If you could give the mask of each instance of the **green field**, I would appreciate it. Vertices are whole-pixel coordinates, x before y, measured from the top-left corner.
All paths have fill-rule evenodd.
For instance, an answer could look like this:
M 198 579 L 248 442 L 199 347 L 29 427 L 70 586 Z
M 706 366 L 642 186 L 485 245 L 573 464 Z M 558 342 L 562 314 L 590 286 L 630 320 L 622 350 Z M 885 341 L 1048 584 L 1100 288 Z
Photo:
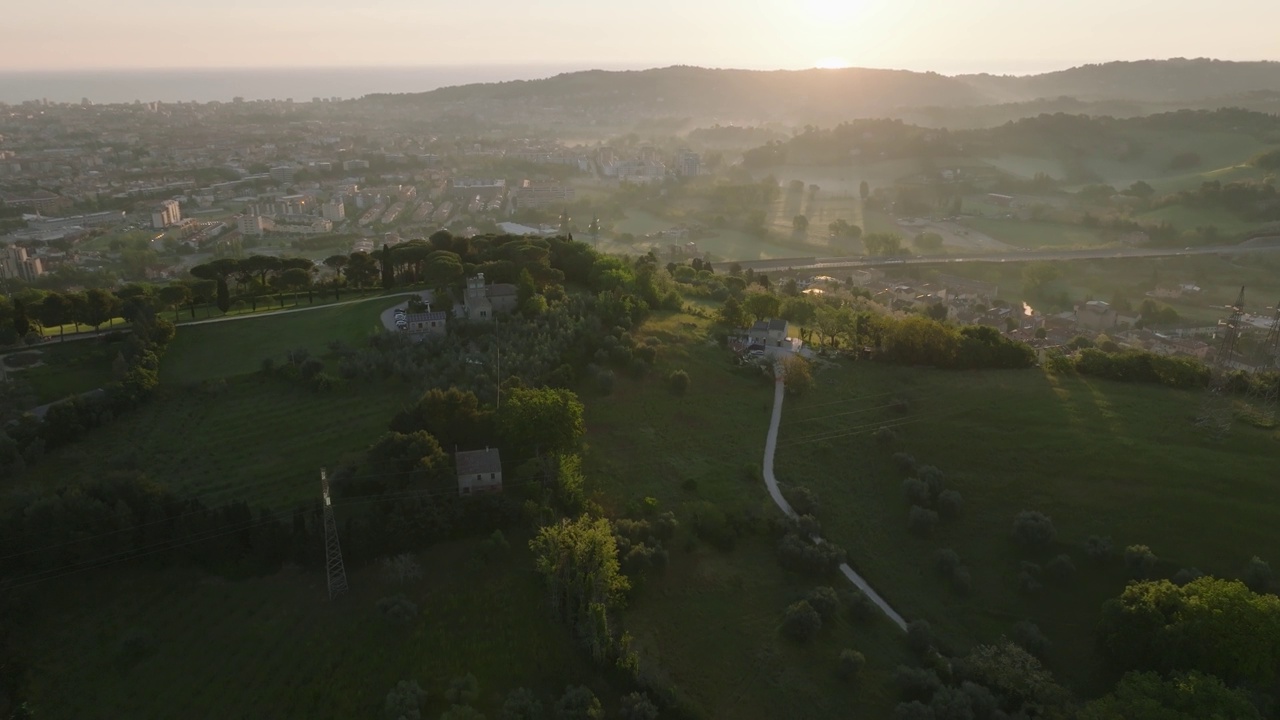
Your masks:
M 21 625 L 18 639 L 32 657 L 31 702 L 49 720 L 81 718 L 382 718 L 384 695 L 400 680 L 416 680 L 429 694 L 422 717 L 436 718 L 449 707 L 443 695 L 451 678 L 472 672 L 480 683 L 476 708 L 495 718 L 508 691 L 528 686 L 548 703 L 563 692 L 566 678 L 591 686 L 611 713 L 617 708 L 617 695 L 551 615 L 523 537 L 510 536 L 510 556 L 487 563 L 477 560 L 477 541 L 448 542 L 419 555 L 424 578 L 402 587 L 389 584 L 373 568 L 349 574 L 351 592 L 332 604 L 326 598 L 324 569 L 286 570 L 272 577 L 230 581 L 192 571 L 109 570 L 39 585 L 31 598 L 43 611 Z M 401 592 L 418 605 L 419 616 L 405 625 L 392 624 L 376 610 L 377 599 Z M 133 634 L 150 639 L 142 659 L 130 660 L 121 649 L 122 641 Z
M 1012 219 L 1002 219 L 979 217 L 965 217 L 963 224 L 1008 244 L 1027 249 L 1055 249 L 1096 247 L 1107 242 L 1095 232 L 1082 226 Z
M 782 610 L 818 583 L 782 571 L 768 536 L 746 536 L 729 552 L 686 539 L 694 512 L 706 512 L 709 505 L 728 515 L 760 520 L 781 517 L 758 475 L 772 404 L 772 384 L 737 371 L 726 351 L 705 341 L 705 323 L 683 314 L 649 322 L 639 334 L 662 339 L 655 375 L 660 377 L 683 368 L 692 380 L 687 396 L 674 396 L 657 377 L 641 381 L 620 377 L 609 397 L 585 396 L 588 448 L 584 464 L 597 499 L 611 515 L 624 512 L 629 504 L 648 496 L 677 513 L 683 528 L 671 547 L 671 562 L 662 578 L 648 583 L 627 611 L 624 621 L 645 655 L 654 653 L 679 688 L 713 717 L 761 718 L 888 717 L 895 701 L 888 677 L 906 652 L 896 629 L 881 617 L 864 627 L 841 621 L 808 647 L 797 646 L 777 635 Z M 856 648 L 868 655 L 867 675 L 853 688 L 834 679 L 835 660 L 842 646 Z M 845 581 L 837 577 L 825 582 L 839 589 Z M 683 326 L 696 321 L 697 330 Z
M 1183 232 L 1192 231 L 1201 226 L 1213 226 L 1217 228 L 1225 243 L 1259 227 L 1260 223 L 1241 219 L 1235 214 L 1223 208 L 1212 208 L 1190 207 L 1182 205 L 1173 205 L 1160 208 L 1138 215 L 1135 219 L 1143 223 L 1153 223 L 1168 222 Z
M 67 343 L 49 342 L 10 354 L 24 354 L 39 358 L 40 365 L 9 372 L 13 379 L 30 382 L 39 403 L 48 403 L 103 387 L 112 381 L 112 364 L 122 348 L 120 343 L 105 344 L 94 340 L 81 340 Z
M 266 315 L 260 318 L 184 326 L 180 326 L 176 337 L 169 347 L 161 366 L 161 381 L 168 383 L 186 383 L 253 372 L 259 368 L 264 357 L 274 357 L 278 363 L 284 352 L 305 347 L 314 356 L 325 355 L 330 342 L 337 340 L 350 344 L 360 343 L 372 330 L 381 329 L 380 314 L 400 301 L 395 298 L 385 298 L 301 312 Z
M 1118 550 L 1135 543 L 1147 544 L 1162 560 L 1162 575 L 1190 565 L 1209 573 L 1237 576 L 1253 554 L 1275 553 L 1273 519 L 1280 506 L 1272 481 L 1279 436 L 1239 424 L 1224 443 L 1212 442 L 1192 425 L 1200 395 L 1150 386 L 1046 375 L 1038 370 L 977 373 L 947 372 L 859 363 L 822 370 L 814 393 L 785 405 L 776 466 L 779 480 L 807 485 L 818 494 L 824 534 L 850 551 L 851 562 L 907 619 L 926 618 L 949 646 L 960 648 L 996 638 L 1021 618 L 1035 621 L 1053 642 L 1048 665 L 1083 693 L 1100 692 L 1088 668 L 1096 667 L 1092 633 L 1102 601 L 1120 592 L 1126 579 L 1117 561 L 1098 568 L 1085 557 L 1082 544 L 1090 535 L 1111 536 Z M 964 497 L 963 517 L 924 540 L 908 533 L 901 472 L 890 459 L 897 450 L 944 471 L 946 484 Z M 1048 586 L 1036 597 L 1021 595 L 1015 582 L 1021 559 L 1043 562 L 1057 553 L 1068 553 L 1080 570 L 1068 583 Z M 1014 515 L 1029 508 L 1051 516 L 1059 534 L 1051 552 L 1026 554 L 1009 538 Z M 973 575 L 973 592 L 957 596 L 932 568 L 933 553 L 940 548 L 954 548 Z M 886 448 L 871 437 L 877 426 L 900 422 L 901 442 Z M 906 411 L 888 406 L 896 397 L 909 401 Z
M 164 388 L 148 405 L 90 433 L 82 440 L 32 466 L 24 478 L 30 482 L 59 486 L 110 468 L 135 469 L 182 494 L 200 497 L 212 503 L 243 499 L 256 507 L 281 508 L 317 497 L 319 469 L 364 450 L 382 431 L 406 398 L 403 386 L 342 385 L 330 392 L 314 392 L 289 381 L 250 376 L 206 388 Z

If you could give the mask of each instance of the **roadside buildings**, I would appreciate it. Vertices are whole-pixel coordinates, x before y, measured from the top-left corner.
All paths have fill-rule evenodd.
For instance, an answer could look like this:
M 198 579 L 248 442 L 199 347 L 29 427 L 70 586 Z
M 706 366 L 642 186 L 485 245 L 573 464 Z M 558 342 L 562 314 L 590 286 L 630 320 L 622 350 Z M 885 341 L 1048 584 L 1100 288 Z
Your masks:
M 35 257 L 29 257 L 26 249 L 16 245 L 9 245 L 0 252 L 0 277 L 19 279 L 29 282 L 34 280 L 45 272 L 41 260 Z
M 164 229 L 181 223 L 181 212 L 179 203 L 174 200 L 165 200 L 160 203 L 152 212 L 151 220 L 153 229 Z

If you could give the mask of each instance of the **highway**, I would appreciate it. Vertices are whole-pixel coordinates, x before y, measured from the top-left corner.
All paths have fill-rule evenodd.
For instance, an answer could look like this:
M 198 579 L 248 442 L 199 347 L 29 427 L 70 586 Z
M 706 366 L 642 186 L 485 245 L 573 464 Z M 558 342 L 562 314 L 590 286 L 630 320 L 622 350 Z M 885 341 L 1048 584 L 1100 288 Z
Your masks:
M 1108 248 L 1077 250 L 1023 251 L 993 254 L 954 256 L 932 256 L 896 258 L 872 257 L 780 259 L 776 261 L 762 260 L 738 261 L 743 268 L 750 267 L 756 273 L 774 271 L 844 269 L 909 265 L 946 265 L 980 263 L 990 263 L 1168 257 L 1181 256 L 1280 252 L 1280 236 L 1252 240 L 1242 244 L 1184 248 Z M 716 263 L 727 267 L 733 261 Z

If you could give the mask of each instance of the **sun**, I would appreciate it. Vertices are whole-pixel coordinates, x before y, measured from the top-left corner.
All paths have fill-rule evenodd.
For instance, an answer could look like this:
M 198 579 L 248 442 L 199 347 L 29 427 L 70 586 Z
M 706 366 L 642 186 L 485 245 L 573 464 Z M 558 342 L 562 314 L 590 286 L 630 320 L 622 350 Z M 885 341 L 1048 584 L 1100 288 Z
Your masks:
M 851 20 L 859 9 L 857 0 L 804 0 L 805 12 L 814 19 L 824 22 L 841 22 Z
M 844 58 L 838 57 L 828 57 L 817 60 L 814 67 L 821 69 L 842 69 L 851 67 L 849 61 Z

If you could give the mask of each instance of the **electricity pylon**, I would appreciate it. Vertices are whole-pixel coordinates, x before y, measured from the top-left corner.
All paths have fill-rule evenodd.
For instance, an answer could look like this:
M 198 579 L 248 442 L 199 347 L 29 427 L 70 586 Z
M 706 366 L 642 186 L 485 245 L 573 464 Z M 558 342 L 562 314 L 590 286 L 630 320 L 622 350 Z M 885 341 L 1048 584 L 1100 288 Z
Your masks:
M 329 597 L 331 601 L 348 590 L 348 586 L 339 541 L 338 531 L 332 508 L 329 486 L 325 469 L 321 469 L 321 477 L 324 524 L 326 543 L 328 586 Z

